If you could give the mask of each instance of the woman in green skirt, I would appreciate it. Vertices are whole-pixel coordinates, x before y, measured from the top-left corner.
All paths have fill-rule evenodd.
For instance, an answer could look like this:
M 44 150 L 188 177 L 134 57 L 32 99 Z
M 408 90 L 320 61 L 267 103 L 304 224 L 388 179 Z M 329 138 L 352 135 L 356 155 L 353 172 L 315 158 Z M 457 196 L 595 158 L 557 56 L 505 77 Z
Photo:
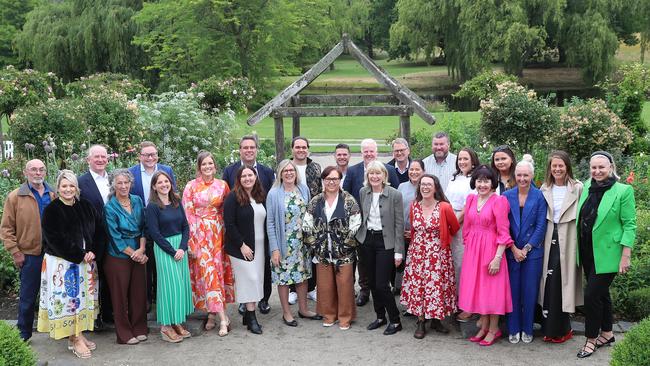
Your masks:
M 188 261 L 186 253 L 188 245 L 189 229 L 186 217 L 178 195 L 172 191 L 171 177 L 163 171 L 156 171 L 151 180 L 151 193 L 146 212 L 147 233 L 155 243 L 154 254 L 156 259 L 157 283 L 156 313 L 158 322 L 162 325 L 161 334 L 163 340 L 174 343 L 180 342 L 185 338 L 191 337 L 191 333 L 180 325 L 185 322 L 187 316 L 194 311 Z

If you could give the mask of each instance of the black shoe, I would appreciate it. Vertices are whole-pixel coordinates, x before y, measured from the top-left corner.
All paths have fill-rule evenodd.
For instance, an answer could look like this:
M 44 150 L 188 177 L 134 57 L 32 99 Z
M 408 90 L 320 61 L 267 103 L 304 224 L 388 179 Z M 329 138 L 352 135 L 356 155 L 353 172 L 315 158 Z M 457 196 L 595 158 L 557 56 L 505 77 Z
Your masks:
M 256 318 L 256 316 L 255 311 L 246 311 L 245 315 L 244 316 L 244 322 L 246 326 L 247 324 L 247 329 L 251 332 L 255 334 L 263 334 L 262 329 Z
M 439 333 L 446 334 L 450 333 L 449 332 L 449 330 L 443 326 L 443 325 L 439 319 L 431 319 L 431 323 L 430 328 Z
M 392 335 L 402 330 L 402 326 L 401 323 L 395 323 L 397 324 L 390 323 L 384 331 L 383 334 L 386 335 Z
M 597 347 L 597 345 L 593 342 L 591 342 L 587 340 L 585 344 L 581 350 L 577 353 L 577 357 L 580 358 L 585 358 L 589 357 L 596 351 Z
M 357 297 L 356 302 L 357 307 L 358 306 L 364 306 L 369 300 L 369 295 L 366 293 L 362 292 L 361 291 Z
M 104 322 L 99 318 L 97 318 L 94 323 L 94 331 L 103 331 L 105 328 Z
M 597 349 L 606 346 L 611 346 L 615 341 L 615 336 L 612 335 L 612 337 L 608 339 L 601 335 L 599 335 L 599 336 L 596 340 L 596 341 L 595 345 Z
M 298 314 L 300 318 L 303 318 L 313 320 L 322 320 L 323 318 L 323 316 L 316 314 L 312 316 L 306 316 L 300 313 L 300 311 L 299 310 Z
M 244 303 L 240 303 L 238 307 L 238 313 L 241 315 L 245 315 L 246 309 L 246 308 Z
M 270 312 L 271 308 L 267 301 L 265 300 L 260 300 L 258 304 L 258 307 L 261 313 L 263 314 L 267 314 Z
M 292 327 L 297 327 L 298 324 L 296 320 L 294 319 L 291 321 L 287 321 L 282 315 L 282 319 L 285 325 Z
M 367 326 L 367 330 L 373 330 L 377 329 L 382 326 L 387 324 L 387 320 L 384 318 L 379 318 L 375 320 Z
M 406 310 L 404 311 L 403 311 L 402 315 L 405 317 L 414 317 L 414 315 L 410 313 Z

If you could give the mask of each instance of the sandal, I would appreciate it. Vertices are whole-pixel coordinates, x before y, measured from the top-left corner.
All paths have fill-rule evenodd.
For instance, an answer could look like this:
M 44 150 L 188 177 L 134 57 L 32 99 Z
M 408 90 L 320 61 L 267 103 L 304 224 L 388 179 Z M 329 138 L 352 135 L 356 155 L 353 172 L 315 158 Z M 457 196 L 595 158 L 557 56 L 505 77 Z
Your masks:
M 581 350 L 577 353 L 577 357 L 580 358 L 585 358 L 590 356 L 594 353 L 597 348 L 596 343 L 588 340 L 585 343 L 585 344 Z M 589 348 L 588 345 L 592 345 Z
M 227 320 L 223 321 L 225 320 L 220 321 L 220 326 L 218 334 L 221 337 L 227 336 L 230 330 L 230 321 L 228 318 Z
M 615 336 L 613 335 L 608 339 L 603 336 L 604 335 L 599 335 L 595 343 L 596 348 L 600 348 L 604 346 L 611 346 L 615 341 Z
M 204 328 L 206 331 L 210 331 L 214 329 L 216 326 L 216 316 L 212 314 L 209 314 L 205 324 Z
M 173 325 L 171 326 L 176 333 L 183 338 L 189 338 L 192 336 L 190 332 L 182 327 L 181 325 Z
M 176 333 L 172 328 L 161 328 L 160 332 L 163 340 L 164 341 L 172 343 L 178 343 L 183 341 L 183 338 L 177 334 Z
M 96 350 L 97 347 L 95 343 L 84 338 L 83 337 L 83 341 L 87 348 L 91 351 Z M 68 350 L 73 350 L 74 346 L 74 342 L 68 340 Z
M 86 350 L 79 350 L 78 347 L 79 342 L 77 341 L 73 342 L 72 352 L 74 355 L 81 359 L 87 359 L 91 357 L 92 355 L 91 351 L 88 348 L 83 341 L 81 339 L 81 343 L 85 349 Z

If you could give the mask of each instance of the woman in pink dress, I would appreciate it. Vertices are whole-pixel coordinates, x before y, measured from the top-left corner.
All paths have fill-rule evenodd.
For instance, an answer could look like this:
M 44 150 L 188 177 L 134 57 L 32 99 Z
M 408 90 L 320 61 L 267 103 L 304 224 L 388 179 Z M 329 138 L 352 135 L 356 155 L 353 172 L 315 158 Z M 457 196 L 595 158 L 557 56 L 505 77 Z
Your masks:
M 230 262 L 223 248 L 224 229 L 223 214 L 223 203 L 230 190 L 226 182 L 215 178 L 216 166 L 211 153 L 203 151 L 198 154 L 197 161 L 197 178 L 187 183 L 183 195 L 183 204 L 189 225 L 189 262 L 195 310 L 208 311 L 208 318 L 205 325 L 205 330 L 213 330 L 216 326 L 216 317 L 218 313 L 220 320 L 219 335 L 224 336 L 228 334 L 230 322 L 226 315 L 226 303 L 234 303 L 234 281 Z
M 456 295 L 455 276 L 450 245 L 452 236 L 459 230 L 459 224 L 452 208 L 444 194 L 438 178 L 432 175 L 426 174 L 419 180 L 415 199 L 410 207 L 411 241 L 407 256 L 401 298 L 401 303 L 406 306 L 406 311 L 418 317 L 414 338 L 419 339 L 425 338 L 425 323 L 427 319 L 431 319 L 431 328 L 440 333 L 445 334 L 449 332 L 439 321 L 456 311 Z
M 509 222 L 508 217 L 509 205 L 505 197 L 499 196 L 494 192 L 498 185 L 496 173 L 485 165 L 481 165 L 473 172 L 470 184 L 471 188 L 476 190 L 478 194 L 470 194 L 465 205 L 463 236 L 465 247 L 462 265 L 465 270 L 461 272 L 459 302 L 459 306 L 463 311 L 481 314 L 479 322 L 481 329 L 470 340 L 484 346 L 492 345 L 501 335 L 498 325 L 499 315 L 504 315 L 512 311 L 512 302 L 507 263 L 503 253 L 512 243 L 509 231 Z

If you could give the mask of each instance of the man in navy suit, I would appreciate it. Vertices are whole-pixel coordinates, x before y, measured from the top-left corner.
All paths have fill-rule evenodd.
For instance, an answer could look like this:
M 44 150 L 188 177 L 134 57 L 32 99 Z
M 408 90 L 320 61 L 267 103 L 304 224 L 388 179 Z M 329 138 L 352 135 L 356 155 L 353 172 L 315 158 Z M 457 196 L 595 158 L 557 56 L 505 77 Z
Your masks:
M 343 189 L 354 196 L 360 205 L 359 192 L 363 186 L 365 178 L 365 170 L 367 165 L 371 162 L 377 159 L 377 143 L 372 139 L 364 139 L 361 143 L 361 149 L 363 161 L 348 168 L 346 177 L 343 185 Z M 370 294 L 368 280 L 365 267 L 362 261 L 358 261 L 359 283 L 361 289 L 355 303 L 359 306 L 363 306 L 368 302 Z M 389 175 L 388 179 L 391 186 L 396 189 L 399 185 L 399 180 L 397 176 L 395 168 L 385 164 Z
M 171 167 L 163 164 L 158 164 L 158 153 L 156 145 L 152 142 L 148 141 L 143 141 L 140 145 L 139 159 L 140 164 L 130 167 L 129 170 L 134 177 L 134 181 L 131 187 L 130 193 L 139 196 L 143 201 L 146 207 L 149 201 L 151 180 L 155 172 L 159 170 L 163 171 L 170 176 L 173 190 L 177 190 L 175 177 Z M 146 276 L 147 296 L 148 310 L 155 299 L 156 287 L 156 269 L 154 252 L 153 248 L 154 244 L 150 238 L 147 238 L 146 247 L 146 254 L 149 259 L 146 264 Z
M 106 167 L 108 163 L 108 156 L 106 148 L 101 145 L 93 145 L 89 148 L 86 160 L 89 166 L 89 171 L 78 178 L 78 183 L 80 191 L 80 198 L 90 201 L 98 214 L 103 218 L 104 212 L 104 206 L 107 201 L 110 190 L 108 175 L 106 171 Z M 93 243 L 97 248 L 95 252 L 97 266 L 99 277 L 99 288 L 100 310 L 96 323 L 96 327 L 100 331 L 103 327 L 104 323 L 113 321 L 111 300 L 109 291 L 105 277 L 102 263 L 107 243 Z
M 275 179 L 274 173 L 272 169 L 256 161 L 258 148 L 257 137 L 250 135 L 240 138 L 239 151 L 241 160 L 229 165 L 224 169 L 223 176 L 223 180 L 227 182 L 231 190 L 234 188 L 237 172 L 243 164 L 253 167 L 256 171 L 261 184 L 267 193 L 271 188 Z M 258 306 L 261 313 L 265 314 L 269 313 L 271 308 L 268 303 L 271 293 L 271 280 L 270 253 L 266 253 L 264 276 L 264 297 L 259 301 Z M 240 303 L 239 312 L 243 314 L 243 304 Z

